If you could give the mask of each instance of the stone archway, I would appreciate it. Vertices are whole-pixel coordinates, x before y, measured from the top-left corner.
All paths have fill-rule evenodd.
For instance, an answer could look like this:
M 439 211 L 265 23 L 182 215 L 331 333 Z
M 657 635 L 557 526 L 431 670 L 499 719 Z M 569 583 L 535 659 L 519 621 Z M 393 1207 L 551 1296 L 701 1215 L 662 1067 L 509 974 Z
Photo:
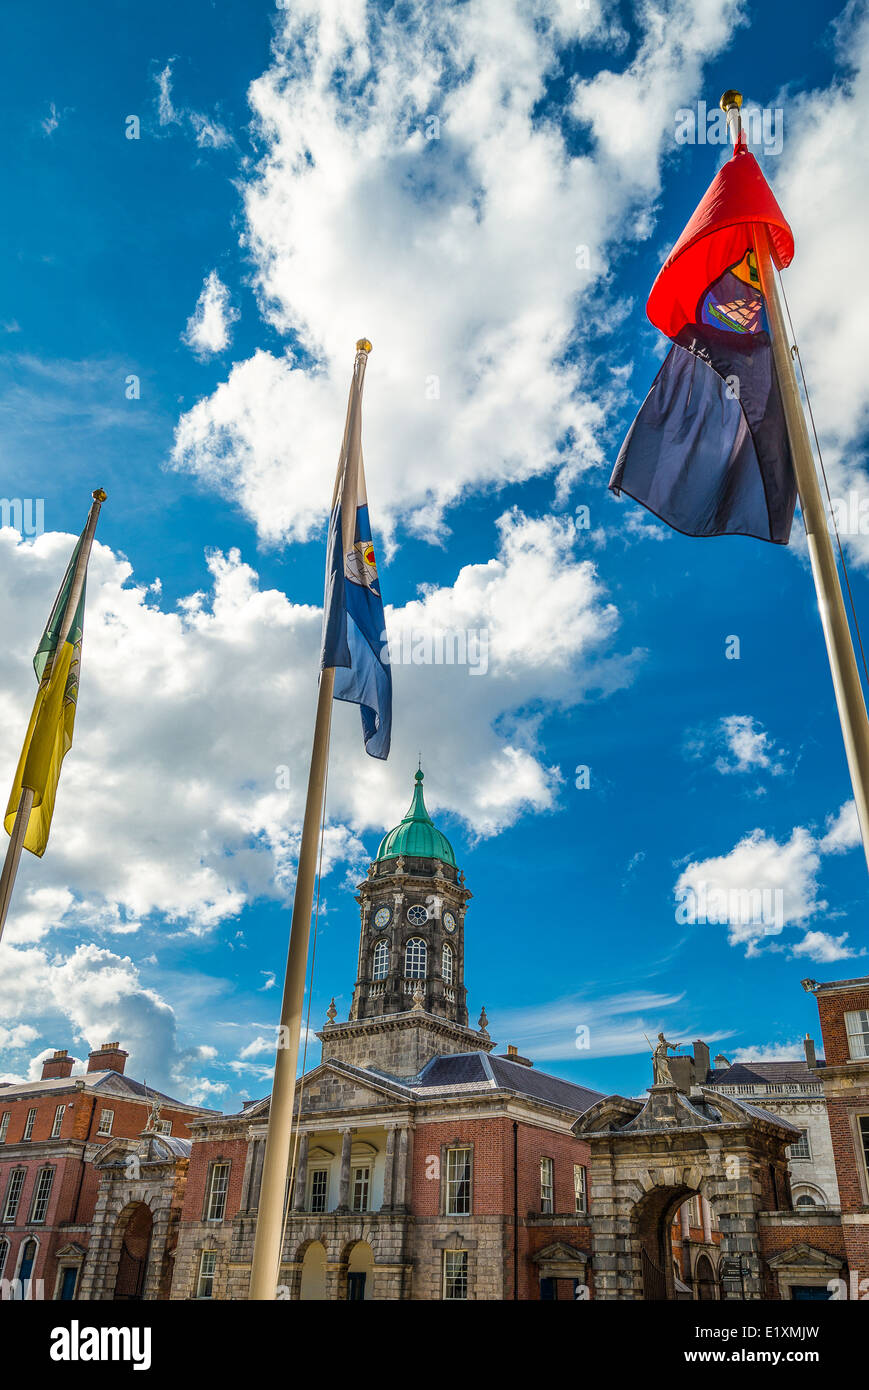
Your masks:
M 718 1296 L 717 1280 L 711 1259 L 705 1252 L 701 1252 L 696 1261 L 694 1272 L 695 1298 L 699 1301 L 714 1301 Z
M 142 1201 L 124 1210 L 118 1220 L 114 1239 L 118 1246 L 118 1262 L 112 1299 L 137 1301 L 143 1299 L 154 1225 L 152 1213 L 149 1206 Z
M 613 1096 L 600 1101 L 576 1121 L 572 1131 L 590 1145 L 590 1166 L 593 1297 L 633 1300 L 674 1298 L 676 1287 L 669 1228 L 676 1210 L 687 1197 L 702 1193 L 713 1208 L 721 1238 L 722 1298 L 754 1300 L 764 1297 L 764 1277 L 757 1218 L 760 1212 L 790 1207 L 787 1173 L 787 1147 L 800 1132 L 786 1121 L 710 1089 L 696 1087 L 687 1095 L 671 1082 L 652 1085 L 646 1101 Z
M 302 1260 L 299 1299 L 303 1301 L 321 1301 L 327 1299 L 327 1256 L 326 1249 L 320 1241 L 316 1240 L 310 1242 L 305 1249 Z
M 347 1261 L 346 1290 L 347 1301 L 370 1301 L 374 1296 L 374 1279 L 375 1265 L 372 1247 L 367 1241 L 359 1240 L 350 1249 Z

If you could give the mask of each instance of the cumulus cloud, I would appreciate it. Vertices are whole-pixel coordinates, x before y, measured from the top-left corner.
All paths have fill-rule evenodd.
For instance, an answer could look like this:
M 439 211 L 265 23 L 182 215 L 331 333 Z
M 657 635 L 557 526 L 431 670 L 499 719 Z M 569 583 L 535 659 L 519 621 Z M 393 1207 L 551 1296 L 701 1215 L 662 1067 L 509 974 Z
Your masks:
M 232 305 L 230 291 L 220 278 L 216 270 L 212 270 L 205 279 L 193 313 L 188 320 L 182 339 L 201 360 L 226 350 L 230 342 L 231 326 L 239 317 L 239 311 Z
M 729 1054 L 732 1063 L 747 1062 L 804 1060 L 804 1054 L 802 1039 L 797 1039 L 792 1042 L 770 1042 L 762 1044 L 740 1047 Z
M 807 929 L 810 919 L 827 910 L 827 903 L 820 896 L 819 878 L 822 856 L 841 853 L 861 843 L 852 804 L 846 802 L 836 817 L 829 818 L 826 834 L 819 835 L 804 827 L 795 826 L 788 840 L 780 841 L 761 829 L 754 829 L 724 855 L 689 863 L 681 872 L 675 886 L 681 921 L 727 925 L 730 945 L 745 945 L 747 958 L 760 954 L 763 948 L 787 950 L 792 957 L 804 957 L 817 961 L 830 961 L 866 954 L 847 945 L 848 932 L 837 937 L 818 929 Z M 768 939 L 780 936 L 787 927 L 804 927 L 804 934 L 796 943 L 789 940 L 781 946 Z
M 358 3 L 338 5 L 305 0 L 284 12 L 270 68 L 249 89 L 255 126 L 265 154 L 245 183 L 245 249 L 252 258 L 263 315 L 295 344 L 283 356 L 260 350 L 179 420 L 173 462 L 240 501 L 267 542 L 310 536 L 324 516 L 323 463 L 337 452 L 333 421 L 343 414 L 354 341 L 363 332 L 375 343 L 369 370 L 366 439 L 369 486 L 384 528 L 401 520 L 431 540 L 443 538 L 447 510 L 469 492 L 552 474 L 563 493 L 581 473 L 604 459 L 607 405 L 623 395 L 624 368 L 601 368 L 592 343 L 624 310 L 608 291 L 611 262 L 626 242 L 648 236 L 662 150 L 673 150 L 671 104 L 688 98 L 706 60 L 726 41 L 739 15 L 737 0 L 679 0 L 638 11 L 643 31 L 638 55 L 621 74 L 576 82 L 563 126 L 538 114 L 569 47 L 624 37 L 598 7 L 578 8 L 562 0 L 476 0 L 461 6 L 407 5 L 398 12 Z M 590 125 L 594 156 L 572 153 L 580 129 Z

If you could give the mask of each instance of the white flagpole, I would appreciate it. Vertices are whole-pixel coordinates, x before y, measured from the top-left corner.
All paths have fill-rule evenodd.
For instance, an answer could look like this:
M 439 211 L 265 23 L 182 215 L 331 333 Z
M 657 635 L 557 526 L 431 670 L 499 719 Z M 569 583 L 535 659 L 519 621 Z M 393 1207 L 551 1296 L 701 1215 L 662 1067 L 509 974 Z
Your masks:
M 761 286 L 769 318 L 774 359 L 780 389 L 802 513 L 807 534 L 808 550 L 865 855 L 869 865 L 869 722 L 827 519 L 792 358 L 766 226 L 758 225 L 755 230 L 755 247 Z M 742 100 L 740 93 L 729 90 L 720 101 L 737 139 L 741 128 L 740 108 Z
M 23 786 L 0 879 L 0 938 L 4 929 L 34 799 L 34 789 Z M 81 546 L 55 648 L 55 656 L 61 649 L 67 638 L 82 593 L 98 517 L 102 503 L 106 498 L 105 490 L 97 489 L 92 494 L 92 503 L 88 516 Z M 50 677 L 50 668 L 43 676 L 43 682 Z
M 311 760 L 290 931 L 290 938 L 259 1200 L 249 1293 L 250 1300 L 274 1300 L 279 1279 L 287 1177 L 289 1169 L 296 1075 L 303 1011 L 310 925 L 328 753 L 335 668 L 326 668 L 321 671 Z M 360 427 L 361 394 L 370 343 L 363 339 L 357 343 L 356 363 L 334 496 L 340 487 L 349 444 Z

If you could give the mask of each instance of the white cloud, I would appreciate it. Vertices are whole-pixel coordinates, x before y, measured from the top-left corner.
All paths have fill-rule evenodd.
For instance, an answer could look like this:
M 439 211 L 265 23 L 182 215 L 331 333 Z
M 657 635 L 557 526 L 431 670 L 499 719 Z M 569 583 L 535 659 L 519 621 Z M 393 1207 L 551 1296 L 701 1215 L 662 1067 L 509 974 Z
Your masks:
M 837 937 L 819 930 L 812 930 L 807 932 L 801 941 L 791 947 L 791 954 L 795 957 L 806 957 L 816 962 L 830 962 L 865 955 L 866 949 L 857 950 L 846 945 L 849 934 L 846 932 Z
M 786 770 L 782 760 L 785 755 L 784 749 L 776 749 L 770 735 L 759 721 L 749 715 L 730 715 L 722 717 L 713 727 L 690 730 L 684 741 L 684 754 L 691 759 L 708 759 L 721 775 L 765 772 L 774 776 L 781 775 Z
M 570 152 L 575 131 L 539 116 L 537 109 L 569 46 L 619 35 L 596 6 L 585 11 L 553 0 L 473 0 L 464 6 L 430 6 L 417 0 L 398 11 L 306 0 L 285 11 L 271 66 L 249 91 L 264 157 L 245 184 L 245 250 L 253 259 L 263 315 L 281 333 L 294 335 L 307 356 L 258 352 L 179 420 L 173 461 L 239 501 L 267 541 L 309 537 L 329 506 L 322 468 L 336 455 L 355 339 L 363 333 L 373 339 L 365 428 L 369 486 L 377 524 L 388 534 L 399 517 L 430 540 L 443 539 L 445 511 L 469 492 L 552 474 L 562 490 L 604 456 L 607 405 L 623 393 L 623 371 L 600 368 L 592 337 L 622 311 L 607 290 L 612 259 L 628 241 L 648 236 L 661 152 L 673 149 L 671 106 L 690 95 L 706 60 L 726 42 L 740 9 L 735 0 L 680 1 L 639 11 L 644 31 L 639 54 L 618 79 L 580 82 L 573 91 L 574 117 L 592 123 L 595 157 Z M 629 106 L 632 136 L 615 138 Z M 588 251 L 588 267 L 577 266 L 578 246 Z
M 205 279 L 193 314 L 188 320 L 182 339 L 201 360 L 224 351 L 229 346 L 231 325 L 239 318 L 239 311 L 232 305 L 229 289 L 221 280 L 216 270 L 212 270 Z
M 804 1060 L 805 1056 L 802 1039 L 797 1039 L 792 1042 L 784 1042 L 768 1043 L 743 1047 L 737 1049 L 730 1054 L 730 1060 L 734 1063 L 747 1062 Z
M 161 126 L 181 126 L 187 123 L 192 130 L 196 144 L 201 148 L 226 148 L 234 143 L 232 137 L 216 118 L 185 108 L 177 108 L 173 100 L 173 69 L 176 59 L 172 57 L 154 77 L 157 88 L 157 101 L 158 119 Z
M 820 843 L 821 853 L 838 853 L 845 852 L 861 844 L 861 834 L 854 800 L 849 800 L 843 804 L 836 816 L 828 818 L 826 832 Z
M 177 123 L 180 119 L 175 110 L 172 100 L 172 68 L 175 60 L 171 59 L 155 77 L 158 90 L 158 117 L 161 125 Z
M 256 898 L 288 894 L 294 879 L 314 705 L 321 622 L 320 610 L 259 587 L 256 574 L 236 553 L 209 556 L 210 590 L 189 595 L 167 613 L 149 583 L 133 584 L 130 564 L 97 542 L 91 562 L 81 690 L 74 747 L 65 762 L 49 851 L 40 863 L 25 854 L 5 941 L 24 947 L 59 929 L 91 939 L 135 934 L 142 924 L 163 915 L 178 930 L 208 933 Z M 629 683 L 637 657 L 612 654 L 618 619 L 592 563 L 576 553 L 580 540 L 570 519 L 533 519 L 514 511 L 500 518 L 498 555 L 460 570 L 451 586 L 431 587 L 405 606 L 388 610 L 389 632 L 412 659 L 394 665 L 396 723 L 393 753 L 387 765 L 365 758 L 356 708 L 336 705 L 324 867 L 363 868 L 367 855 L 358 834 L 396 823 L 407 807 L 417 752 L 422 747 L 431 809 L 460 815 L 473 833 L 492 834 L 529 810 L 549 810 L 556 805 L 561 773 L 547 763 L 539 744 L 541 710 L 576 705 Z M 0 583 L 8 597 L 8 649 L 17 655 L 0 670 L 0 774 L 10 783 L 34 693 L 29 654 L 72 546 L 72 538 L 48 532 L 29 545 L 9 529 L 0 533 Z M 418 637 L 434 656 L 440 635 L 485 634 L 485 667 L 416 664 Z

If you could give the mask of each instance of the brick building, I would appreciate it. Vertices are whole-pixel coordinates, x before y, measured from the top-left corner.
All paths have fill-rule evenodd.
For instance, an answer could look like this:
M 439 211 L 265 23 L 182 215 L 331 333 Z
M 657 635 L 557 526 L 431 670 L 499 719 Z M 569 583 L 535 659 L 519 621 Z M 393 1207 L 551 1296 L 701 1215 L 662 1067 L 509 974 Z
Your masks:
M 89 1054 L 86 1073 L 72 1076 L 75 1059 L 62 1049 L 44 1060 L 40 1081 L 0 1085 L 0 1279 L 13 1283 L 13 1291 L 48 1298 L 73 1299 L 81 1295 L 81 1272 L 91 1237 L 99 1177 L 94 1160 L 114 1136 L 138 1135 L 159 1106 L 158 1124 L 164 1133 L 187 1136 L 189 1122 L 205 1112 L 156 1092 L 124 1074 L 127 1053 L 111 1041 Z

